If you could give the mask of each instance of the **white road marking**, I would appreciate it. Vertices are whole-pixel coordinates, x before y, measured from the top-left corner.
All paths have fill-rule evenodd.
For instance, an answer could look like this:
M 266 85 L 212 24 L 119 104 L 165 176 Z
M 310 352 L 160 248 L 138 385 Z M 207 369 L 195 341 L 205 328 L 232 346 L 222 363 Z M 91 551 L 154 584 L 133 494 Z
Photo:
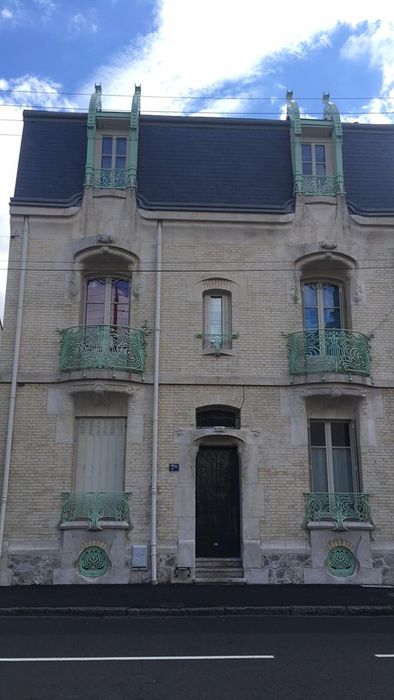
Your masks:
M 114 656 L 92 657 L 28 657 L 0 658 L 0 663 L 23 662 L 89 662 L 93 661 L 97 662 L 106 661 L 173 661 L 196 660 L 239 660 L 262 659 L 274 659 L 274 655 L 198 655 L 196 656 Z
M 375 657 L 380 658 L 394 658 L 394 654 L 375 654 Z

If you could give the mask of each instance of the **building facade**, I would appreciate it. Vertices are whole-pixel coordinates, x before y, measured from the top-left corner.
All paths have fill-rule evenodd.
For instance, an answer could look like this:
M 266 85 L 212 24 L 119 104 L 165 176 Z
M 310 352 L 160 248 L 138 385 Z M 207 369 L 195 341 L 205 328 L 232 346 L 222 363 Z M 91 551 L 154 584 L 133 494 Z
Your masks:
M 136 88 L 129 113 L 103 110 L 100 85 L 95 87 L 87 115 L 26 111 L 15 193 L 11 201 L 11 243 L 0 373 L 1 412 L 0 423 L 3 487 L 0 529 L 2 585 L 41 583 L 182 583 L 226 581 L 253 583 L 339 583 L 394 584 L 393 360 L 394 316 L 394 126 L 345 124 L 327 94 L 323 96 L 322 119 L 303 119 L 291 92 L 287 96 L 287 119 L 283 121 L 194 118 L 139 115 L 140 89 Z

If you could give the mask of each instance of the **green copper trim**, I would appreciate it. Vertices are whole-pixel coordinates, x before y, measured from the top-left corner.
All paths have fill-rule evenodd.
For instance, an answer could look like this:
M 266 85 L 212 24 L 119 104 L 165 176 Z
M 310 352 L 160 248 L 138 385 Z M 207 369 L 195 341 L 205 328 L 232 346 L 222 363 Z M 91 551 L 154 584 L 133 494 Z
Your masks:
M 98 546 L 89 546 L 82 551 L 78 559 L 78 570 L 81 575 L 91 578 L 96 578 L 104 575 L 107 571 L 110 565 L 110 562 L 108 556 L 103 548 Z
M 323 93 L 323 102 L 324 106 L 323 115 L 324 119 L 332 122 L 334 127 L 332 132 L 333 152 L 335 171 L 338 193 L 342 195 L 345 193 L 344 184 L 343 161 L 342 153 L 343 133 L 340 116 L 338 109 L 334 103 L 330 101 L 330 97 L 329 93 Z
M 102 529 L 100 522 L 104 519 L 120 522 L 126 522 L 130 527 L 130 513 L 128 499 L 130 493 L 126 492 L 62 492 L 62 509 L 58 525 L 58 527 L 65 523 L 83 520 L 89 521 L 88 530 L 98 530 Z
M 291 148 L 294 182 L 294 193 L 306 196 L 336 196 L 345 194 L 344 183 L 342 149 L 342 126 L 339 112 L 335 104 L 331 102 L 329 93 L 323 93 L 324 108 L 323 113 L 323 119 L 316 120 L 312 119 L 302 119 L 297 102 L 293 98 L 293 91 L 287 91 L 287 116 L 291 124 Z M 328 126 L 327 122 L 332 122 L 331 138 L 332 148 L 333 174 L 325 176 L 304 176 L 302 170 L 302 137 L 303 129 Z M 307 137 L 310 138 L 310 132 Z
M 305 501 L 305 515 L 303 525 L 304 529 L 308 529 L 309 522 L 332 521 L 334 524 L 333 529 L 340 531 L 346 530 L 345 520 L 349 520 L 369 523 L 373 526 L 369 501 L 369 495 L 365 493 L 344 493 L 315 492 L 313 493 L 304 493 Z
M 369 376 L 371 368 L 370 341 L 368 336 L 351 330 L 339 329 L 317 329 L 292 333 L 287 336 L 289 371 L 290 375 L 321 373 L 330 373 L 357 374 Z
M 130 182 L 129 186 L 133 189 L 135 189 L 137 185 L 137 173 L 138 151 L 139 121 L 141 90 L 141 86 L 136 85 L 132 103 L 130 119 L 130 137 L 128 159 L 128 170 Z
M 345 577 L 350 576 L 355 572 L 357 564 L 357 559 L 351 550 L 345 546 L 336 546 L 331 549 L 326 561 L 326 566 L 330 574 L 339 577 Z
M 87 151 L 86 160 L 85 185 L 92 185 L 92 174 L 94 171 L 94 166 L 96 142 L 96 114 L 102 110 L 101 97 L 102 91 L 101 84 L 95 84 L 95 92 L 91 95 L 87 123 Z

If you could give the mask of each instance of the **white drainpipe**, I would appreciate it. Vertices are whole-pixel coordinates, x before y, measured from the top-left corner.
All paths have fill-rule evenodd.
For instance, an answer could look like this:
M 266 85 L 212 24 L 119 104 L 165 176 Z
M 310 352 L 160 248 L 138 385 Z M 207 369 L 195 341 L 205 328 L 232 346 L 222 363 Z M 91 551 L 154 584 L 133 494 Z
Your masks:
M 162 237 L 162 223 L 158 220 L 157 225 L 156 260 L 156 278 L 155 301 L 154 355 L 153 407 L 152 426 L 152 463 L 151 486 L 151 570 L 152 584 L 157 584 L 157 500 L 158 440 L 159 376 L 160 344 L 160 323 L 161 301 L 161 259 Z
M 12 447 L 14 423 L 15 406 L 20 349 L 22 325 L 24 295 L 26 271 L 28 243 L 28 217 L 24 217 L 21 266 L 16 324 L 14 352 L 12 371 L 11 388 L 7 429 L 6 446 L 0 514 L 0 560 L 2 556 L 6 511 L 8 496 L 9 481 Z

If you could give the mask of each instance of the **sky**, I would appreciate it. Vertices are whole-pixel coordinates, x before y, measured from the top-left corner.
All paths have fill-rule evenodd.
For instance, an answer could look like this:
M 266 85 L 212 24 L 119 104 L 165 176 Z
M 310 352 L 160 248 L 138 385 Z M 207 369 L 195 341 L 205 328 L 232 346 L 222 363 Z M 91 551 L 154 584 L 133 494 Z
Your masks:
M 292 89 L 303 114 L 307 116 L 320 116 L 322 112 L 321 94 L 328 91 L 338 107 L 343 120 L 373 123 L 394 123 L 394 15 L 389 0 L 348 1 L 268 3 L 261 0 L 51 0 L 0 0 L 0 314 L 2 319 L 9 238 L 9 200 L 13 194 L 23 120 L 22 110 L 38 108 L 71 111 L 86 111 L 95 83 L 102 83 L 104 109 L 130 109 L 135 83 L 142 87 L 142 112 L 277 119 L 285 117 L 286 90 Z

